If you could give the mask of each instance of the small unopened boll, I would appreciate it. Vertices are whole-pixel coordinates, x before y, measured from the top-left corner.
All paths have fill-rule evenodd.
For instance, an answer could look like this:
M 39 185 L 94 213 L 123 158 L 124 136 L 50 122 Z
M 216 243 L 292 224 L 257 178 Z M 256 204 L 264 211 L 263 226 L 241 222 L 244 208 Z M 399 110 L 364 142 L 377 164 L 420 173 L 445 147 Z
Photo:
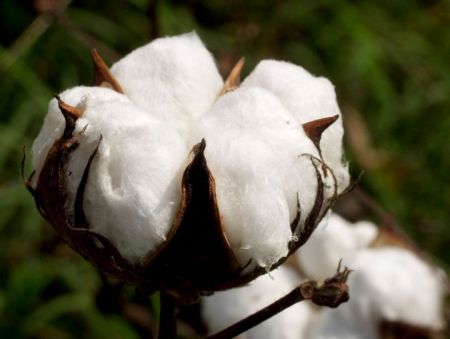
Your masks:
M 184 35 L 158 39 L 134 51 L 114 64 L 110 71 L 96 51 L 92 52 L 96 75 L 95 86 L 70 88 L 50 102 L 49 110 L 40 133 L 33 144 L 33 166 L 35 171 L 28 184 L 41 213 L 57 230 L 66 242 L 103 271 L 129 283 L 190 298 L 244 284 L 278 266 L 293 252 L 305 243 L 338 195 L 346 190 L 349 180 L 347 166 L 342 157 L 342 124 L 333 87 L 327 79 L 315 77 L 299 66 L 271 60 L 261 62 L 240 87 L 239 74 L 243 64 L 239 62 L 224 82 L 219 74 L 213 58 L 194 32 Z

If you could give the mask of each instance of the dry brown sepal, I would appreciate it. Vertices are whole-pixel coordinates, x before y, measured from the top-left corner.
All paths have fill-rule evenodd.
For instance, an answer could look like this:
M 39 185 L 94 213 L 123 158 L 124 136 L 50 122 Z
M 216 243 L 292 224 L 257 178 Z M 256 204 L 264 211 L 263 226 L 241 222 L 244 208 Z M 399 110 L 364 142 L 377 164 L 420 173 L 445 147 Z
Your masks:
M 74 151 L 78 148 L 81 133 L 74 134 L 76 121 L 83 114 L 80 110 L 65 103 L 57 97 L 60 110 L 64 116 L 66 124 L 63 134 L 51 147 L 37 181 L 36 186 L 32 188 L 30 176 L 27 186 L 34 197 L 37 206 L 42 215 L 57 231 L 67 244 L 95 265 L 100 271 L 129 284 L 137 286 L 148 292 L 160 291 L 169 294 L 184 303 L 196 302 L 201 295 L 207 295 L 216 291 L 243 285 L 263 274 L 267 273 L 267 268 L 252 265 L 251 261 L 242 266 L 237 260 L 223 231 L 219 207 L 217 203 L 214 177 L 210 171 L 204 153 L 207 144 L 204 139 L 192 149 L 190 162 L 184 171 L 181 184 L 181 200 L 178 211 L 165 242 L 151 252 L 141 265 L 132 265 L 126 261 L 112 243 L 105 237 L 92 231 L 83 211 L 83 203 L 86 184 L 89 179 L 89 170 L 96 157 L 100 139 L 98 145 L 89 158 L 77 191 L 73 208 L 68 208 L 67 167 Z M 337 196 L 336 190 L 332 198 L 326 198 L 324 192 L 325 188 L 319 168 L 326 166 L 322 159 L 311 157 L 311 162 L 316 171 L 317 189 L 314 205 L 304 224 L 300 226 L 301 206 L 297 206 L 297 214 L 291 224 L 293 239 L 289 244 L 289 255 L 306 242 Z M 95 50 L 93 56 L 96 73 L 95 81 L 97 85 L 107 84 L 118 92 L 123 92 L 122 88 L 113 77 Z M 336 116 L 309 123 L 305 130 L 320 151 L 319 143 L 322 132 L 335 121 Z M 228 91 L 238 85 L 239 74 L 243 64 L 242 58 L 231 73 L 226 87 Z M 286 256 L 273 265 L 270 269 L 274 269 L 286 260 Z
M 222 89 L 219 94 L 219 96 L 221 96 L 239 87 L 240 83 L 240 75 L 244 66 L 245 62 L 245 58 L 243 56 L 235 65 L 230 72 L 230 73 L 224 83 L 224 85 Z
M 111 88 L 119 93 L 124 93 L 123 89 L 115 77 L 111 73 L 108 67 L 96 49 L 92 49 L 91 55 L 94 67 L 95 73 L 95 78 L 94 83 L 96 86 L 107 87 Z

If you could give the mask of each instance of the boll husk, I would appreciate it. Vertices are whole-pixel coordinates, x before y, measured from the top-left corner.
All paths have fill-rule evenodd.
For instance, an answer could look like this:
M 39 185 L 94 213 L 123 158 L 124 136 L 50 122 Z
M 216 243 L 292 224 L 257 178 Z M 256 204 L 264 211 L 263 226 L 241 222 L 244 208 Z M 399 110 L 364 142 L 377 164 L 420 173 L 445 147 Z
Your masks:
M 96 74 L 94 87 L 76 87 L 65 91 L 51 101 L 43 126 L 33 145 L 33 174 L 27 184 L 42 214 L 57 230 L 66 242 L 105 273 L 150 291 L 161 290 L 187 300 L 196 300 L 200 295 L 244 284 L 280 265 L 288 255 L 304 244 L 338 195 L 345 191 L 349 181 L 347 166 L 342 160 L 342 124 L 333 87 L 327 79 L 315 77 L 299 66 L 283 62 L 263 61 L 239 87 L 240 61 L 225 82 L 220 77 L 213 58 L 195 33 L 158 39 L 134 51 L 108 69 L 96 51 L 92 52 Z M 285 82 L 280 80 L 287 74 L 291 77 Z

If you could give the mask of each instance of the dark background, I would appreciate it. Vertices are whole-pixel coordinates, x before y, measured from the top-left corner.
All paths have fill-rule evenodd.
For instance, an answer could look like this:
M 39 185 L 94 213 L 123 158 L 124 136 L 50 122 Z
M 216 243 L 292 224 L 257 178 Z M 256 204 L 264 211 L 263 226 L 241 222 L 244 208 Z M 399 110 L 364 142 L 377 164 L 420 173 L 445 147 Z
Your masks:
M 28 150 L 41 125 L 51 95 L 78 84 L 92 84 L 93 75 L 89 50 L 97 48 L 109 64 L 139 46 L 158 36 L 172 35 L 195 30 L 215 56 L 222 74 L 226 74 L 241 55 L 246 57 L 245 76 L 261 58 L 283 59 L 302 65 L 313 73 L 326 76 L 335 84 L 346 127 L 347 155 L 354 175 L 365 169 L 361 186 L 373 196 L 385 210 L 389 211 L 420 246 L 448 270 L 450 262 L 450 104 L 450 1 L 390 1 L 224 1 L 220 0 L 202 1 L 67 1 L 55 0 L 15 1 L 0 1 L 0 338 L 136 338 L 148 336 L 158 318 L 158 297 L 146 298 L 133 290 L 102 279 L 89 264 L 61 243 L 51 227 L 46 225 L 35 209 L 33 199 L 25 190 L 20 177 L 20 162 L 24 144 Z M 181 334 L 190 338 L 191 328 L 182 323 Z

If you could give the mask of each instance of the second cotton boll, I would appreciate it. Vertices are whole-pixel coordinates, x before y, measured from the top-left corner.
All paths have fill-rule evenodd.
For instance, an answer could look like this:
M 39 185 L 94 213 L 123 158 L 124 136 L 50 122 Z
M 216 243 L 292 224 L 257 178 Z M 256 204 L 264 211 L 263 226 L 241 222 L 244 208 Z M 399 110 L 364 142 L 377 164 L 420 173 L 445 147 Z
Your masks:
M 334 310 L 324 309 L 318 318 L 311 338 L 320 339 L 353 338 L 358 339 L 377 339 L 381 337 L 379 332 L 383 321 L 396 322 L 431 332 L 443 330 L 444 324 L 442 316 L 442 302 L 445 294 L 443 276 L 439 270 L 431 267 L 420 259 L 414 254 L 404 249 L 387 247 L 374 249 L 364 249 L 355 253 L 344 262 L 355 271 L 350 275 L 348 284 L 352 296 L 349 302 Z

